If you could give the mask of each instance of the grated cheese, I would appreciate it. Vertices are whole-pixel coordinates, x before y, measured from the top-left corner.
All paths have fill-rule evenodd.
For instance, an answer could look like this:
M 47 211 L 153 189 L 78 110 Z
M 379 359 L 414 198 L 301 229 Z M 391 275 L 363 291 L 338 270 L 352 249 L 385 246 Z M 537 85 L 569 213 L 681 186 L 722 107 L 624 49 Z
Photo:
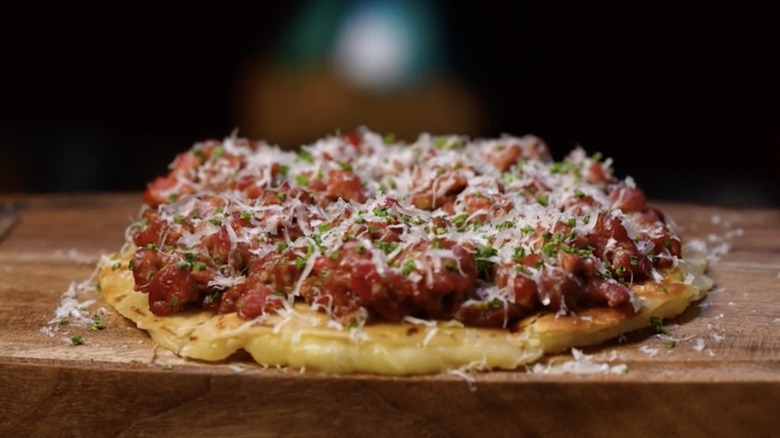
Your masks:
M 592 356 L 586 354 L 576 348 L 571 348 L 573 359 L 556 365 L 550 364 L 545 365 L 537 363 L 530 367 L 529 371 L 537 374 L 626 374 L 629 368 L 624 364 L 610 365 L 606 363 L 597 363 L 592 361 Z
M 491 311 L 502 309 L 505 328 L 521 306 L 553 306 L 558 315 L 566 315 L 582 303 L 545 291 L 545 283 L 553 274 L 584 287 L 601 276 L 614 286 L 625 288 L 634 311 L 641 309 L 641 299 L 627 287 L 634 281 L 634 273 L 619 274 L 608 261 L 631 245 L 637 256 L 679 261 L 672 253 L 651 240 L 673 235 L 661 220 L 651 224 L 620 206 L 630 201 L 638 185 L 630 176 L 621 181 L 612 174 L 612 160 L 587 155 L 583 147 L 577 147 L 559 162 L 553 161 L 544 143 L 534 136 L 473 139 L 463 136 L 434 136 L 424 132 L 413 143 L 391 142 L 364 128 L 351 137 L 331 135 L 293 151 L 237 137 L 236 132 L 223 140 L 198 143 L 171 163 L 168 183 L 157 190 L 153 183 L 147 193 L 168 198 L 153 209 L 154 220 L 165 222 L 157 246 L 178 261 L 210 251 L 205 242 L 217 237 L 229 253 L 213 259 L 214 277 L 197 285 L 224 291 L 254 280 L 251 262 L 284 251 L 295 258 L 296 274 L 274 293 L 287 295 L 284 313 L 301 297 L 321 299 L 313 307 L 332 316 L 343 306 L 315 282 L 324 256 L 337 256 L 349 244 L 360 244 L 362 269 L 372 267 L 379 277 L 401 280 L 415 298 L 433 289 L 443 272 L 473 275 L 473 261 L 491 268 L 491 280 L 479 281 L 455 305 L 490 306 Z M 598 256 L 584 246 L 601 219 L 625 228 L 629 241 L 615 233 Z M 592 262 L 587 274 L 563 271 L 560 259 L 564 250 Z M 531 304 L 517 303 L 519 292 L 513 288 L 530 278 L 539 292 Z M 380 223 L 393 233 L 392 247 L 363 225 Z M 138 222 L 127 229 L 128 244 L 149 225 Z M 650 274 L 650 281 L 661 282 L 664 276 L 654 268 L 642 272 Z M 538 256 L 539 262 L 519 262 L 519 253 Z M 471 252 L 470 265 L 463 265 L 462 251 Z M 457 246 L 437 247 L 433 244 L 440 239 Z M 429 329 L 425 343 L 435 336 L 435 329 Z M 353 197 L 338 191 L 355 189 Z M 370 312 L 364 306 L 356 312 Z

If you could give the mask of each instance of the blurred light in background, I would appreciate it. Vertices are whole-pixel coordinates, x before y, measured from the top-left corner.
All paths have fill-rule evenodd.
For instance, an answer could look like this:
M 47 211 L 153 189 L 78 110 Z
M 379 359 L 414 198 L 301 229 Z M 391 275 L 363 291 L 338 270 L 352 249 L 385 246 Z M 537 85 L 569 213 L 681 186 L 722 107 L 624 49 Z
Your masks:
M 335 70 L 344 78 L 358 86 L 379 91 L 387 91 L 407 86 L 424 79 L 437 70 L 443 70 L 444 60 L 441 44 L 442 39 L 440 22 L 427 1 L 370 0 L 363 2 L 355 2 L 338 24 L 332 55 Z
M 247 60 L 241 75 L 237 101 L 238 129 L 243 136 L 262 138 L 286 148 L 293 148 L 333 133 L 350 131 L 363 126 L 378 132 L 395 134 L 398 139 L 413 140 L 421 133 L 474 135 L 479 132 L 485 119 L 483 106 L 475 90 L 459 78 L 448 66 L 443 4 L 434 0 L 310 0 L 303 3 L 290 20 L 282 24 L 279 41 L 271 52 Z

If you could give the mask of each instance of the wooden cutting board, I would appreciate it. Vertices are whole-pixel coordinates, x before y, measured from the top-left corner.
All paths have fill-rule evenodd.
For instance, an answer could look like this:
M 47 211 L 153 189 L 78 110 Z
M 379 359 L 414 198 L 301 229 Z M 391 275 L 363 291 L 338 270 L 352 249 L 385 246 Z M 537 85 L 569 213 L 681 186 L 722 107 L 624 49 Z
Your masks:
M 87 308 L 102 312 L 102 331 L 75 323 L 62 326 L 50 323 L 71 284 L 88 280 L 100 255 L 117 251 L 123 243 L 123 234 L 140 207 L 140 194 L 110 195 L 0 197 L 0 201 L 20 200 L 26 206 L 16 227 L 0 244 L 0 436 L 434 436 L 779 436 L 780 390 L 780 210 L 735 210 L 704 206 L 660 204 L 681 228 L 686 238 L 701 239 L 716 257 L 709 271 L 717 286 L 706 299 L 669 324 L 670 335 L 678 340 L 672 349 L 650 329 L 600 347 L 582 350 L 595 372 L 588 374 L 566 373 L 572 354 L 555 355 L 534 370 L 477 374 L 466 377 L 450 374 L 411 377 L 333 376 L 310 370 L 264 369 L 238 357 L 217 365 L 185 360 L 155 347 L 146 334 L 112 312 L 96 293 L 79 294 L 77 300 L 97 300 Z M 72 336 L 82 336 L 82 345 L 71 345 Z

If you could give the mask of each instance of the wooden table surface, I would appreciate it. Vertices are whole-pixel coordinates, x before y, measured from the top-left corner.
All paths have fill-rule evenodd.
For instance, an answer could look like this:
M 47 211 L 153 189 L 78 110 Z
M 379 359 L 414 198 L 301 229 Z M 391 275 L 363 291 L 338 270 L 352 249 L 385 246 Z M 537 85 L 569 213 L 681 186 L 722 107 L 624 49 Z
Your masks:
M 753 209 L 737 210 L 705 206 L 657 204 L 675 219 L 686 239 L 699 239 L 714 255 L 709 272 L 717 285 L 707 298 L 669 324 L 670 335 L 678 341 L 672 349 L 651 330 L 630 334 L 623 341 L 583 350 L 595 372 L 578 374 L 567 372 L 572 354 L 557 355 L 531 370 L 474 374 L 469 379 L 451 374 L 409 377 L 333 376 L 310 370 L 264 369 L 240 358 L 216 364 L 185 360 L 154 346 L 147 335 L 109 309 L 96 292 L 83 292 L 74 297 L 91 311 L 102 312 L 103 330 L 95 331 L 82 324 L 50 324 L 70 285 L 88 280 L 100 255 L 117 251 L 122 244 L 124 231 L 140 208 L 140 194 L 118 194 L 0 197 L 0 201 L 21 200 L 25 208 L 15 228 L 0 244 L 0 436 L 462 436 L 780 436 L 780 210 Z M 73 346 L 69 338 L 82 335 L 83 345 Z

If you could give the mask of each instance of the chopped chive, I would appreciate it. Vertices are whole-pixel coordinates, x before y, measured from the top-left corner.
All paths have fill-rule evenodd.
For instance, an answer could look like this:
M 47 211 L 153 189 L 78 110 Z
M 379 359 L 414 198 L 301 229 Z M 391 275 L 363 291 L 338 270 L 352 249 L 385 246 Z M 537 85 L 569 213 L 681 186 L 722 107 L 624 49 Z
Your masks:
M 515 224 L 511 221 L 504 221 L 497 226 L 497 230 L 505 230 L 513 227 L 514 225 Z
M 404 264 L 401 272 L 403 276 L 409 276 L 414 269 L 416 269 L 416 263 L 413 259 L 408 259 Z
M 650 317 L 650 322 L 655 329 L 657 333 L 662 334 L 664 334 L 669 333 L 668 332 L 667 328 L 663 325 L 663 321 L 662 318 L 653 316 L 655 317 Z
M 101 319 L 99 314 L 93 314 L 92 319 L 92 323 L 90 327 L 91 331 L 97 331 L 101 330 L 105 328 L 106 327 L 102 324 Z
M 202 163 L 206 161 L 206 156 L 202 149 L 199 147 L 197 147 L 193 149 L 193 153 L 200 161 Z
M 309 182 L 310 181 L 308 177 L 304 175 L 297 175 L 295 178 L 296 183 L 301 186 L 308 186 Z
M 557 249 L 557 245 L 553 242 L 548 242 L 543 246 L 542 251 L 543 254 L 548 257 L 552 257 L 556 253 Z
M 462 228 L 465 224 L 468 217 L 468 215 L 466 214 L 460 214 L 453 219 L 453 224 L 458 228 Z

